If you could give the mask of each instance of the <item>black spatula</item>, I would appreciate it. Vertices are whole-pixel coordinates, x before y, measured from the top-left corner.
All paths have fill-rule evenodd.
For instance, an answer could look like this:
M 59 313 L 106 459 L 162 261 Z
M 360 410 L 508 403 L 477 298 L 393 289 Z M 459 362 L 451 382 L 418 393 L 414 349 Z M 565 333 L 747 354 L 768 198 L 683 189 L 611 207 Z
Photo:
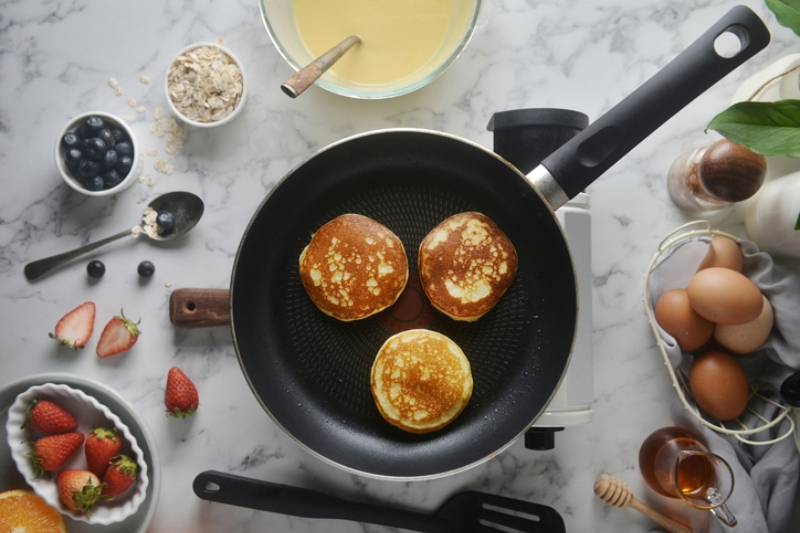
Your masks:
M 205 471 L 196 477 L 193 484 L 194 491 L 201 499 L 248 508 L 308 518 L 349 520 L 429 533 L 512 532 L 543 533 L 565 533 L 564 520 L 553 508 L 525 501 L 472 491 L 461 492 L 448 499 L 436 512 L 431 515 L 344 500 L 311 490 L 276 484 L 214 471 Z

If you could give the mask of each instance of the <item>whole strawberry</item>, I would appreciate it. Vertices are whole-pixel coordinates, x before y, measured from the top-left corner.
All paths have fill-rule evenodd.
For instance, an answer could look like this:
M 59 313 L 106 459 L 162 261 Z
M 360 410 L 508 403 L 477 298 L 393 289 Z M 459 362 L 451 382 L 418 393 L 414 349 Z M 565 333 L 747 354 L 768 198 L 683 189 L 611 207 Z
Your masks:
M 99 500 L 106 500 L 101 495 L 102 491 L 106 486 L 100 482 L 98 477 L 89 471 L 81 470 L 64 470 L 58 475 L 57 482 L 57 487 L 60 499 L 65 506 L 70 509 L 91 516 L 94 504 Z
M 141 332 L 138 328 L 138 323 L 135 323 L 128 319 L 121 313 L 121 316 L 114 317 L 105 327 L 98 342 L 96 352 L 98 357 L 104 358 L 116 355 L 130 350 L 136 343 Z
M 106 485 L 101 494 L 108 498 L 113 498 L 118 496 L 125 492 L 136 480 L 138 473 L 138 465 L 130 458 L 123 455 L 115 457 L 106 471 L 102 481 Z
M 177 367 L 169 369 L 165 394 L 165 404 L 168 415 L 178 418 L 186 418 L 192 416 L 198 407 L 199 403 L 199 396 L 196 388 L 190 379 Z
M 33 466 L 37 474 L 34 479 L 38 479 L 46 473 L 52 472 L 60 468 L 80 447 L 85 441 L 83 433 L 72 432 L 74 433 L 59 434 L 41 438 L 34 444 L 28 443 L 32 450 L 28 455 L 31 457 Z
M 92 335 L 96 310 L 94 302 L 86 302 L 70 312 L 60 319 L 50 337 L 67 346 L 74 349 L 82 348 L 87 342 Z
M 102 478 L 112 459 L 119 454 L 121 446 L 121 441 L 117 434 L 117 429 L 96 428 L 87 435 L 84 447 L 85 456 L 87 461 L 88 469 L 98 477 Z
M 34 399 L 26 411 L 25 420 L 21 428 L 23 429 L 28 428 L 37 432 L 52 435 L 73 432 L 78 426 L 78 422 L 73 416 L 60 406 L 52 402 L 45 400 Z

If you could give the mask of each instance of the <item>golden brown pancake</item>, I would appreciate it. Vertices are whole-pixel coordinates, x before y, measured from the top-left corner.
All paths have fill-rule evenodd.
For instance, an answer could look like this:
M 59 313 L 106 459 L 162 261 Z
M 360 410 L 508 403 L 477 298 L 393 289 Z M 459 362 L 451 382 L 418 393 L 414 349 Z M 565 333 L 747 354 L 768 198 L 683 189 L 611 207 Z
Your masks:
M 482 213 L 466 212 L 448 218 L 431 231 L 422 241 L 419 252 L 419 273 L 423 289 L 434 307 L 456 320 L 475 321 L 492 309 L 512 283 L 517 272 L 518 258 L 514 246 L 496 224 Z
M 456 343 L 444 335 L 424 329 L 413 329 L 394 335 L 385 342 L 374 361 L 371 373 L 371 388 L 375 402 L 382 416 L 391 424 L 405 431 L 413 433 L 425 433 L 441 429 L 455 419 L 465 408 L 472 394 L 473 383 L 469 361 Z
M 386 227 L 367 217 L 355 214 L 346 214 L 333 219 L 318 230 L 300 256 L 299 267 L 300 278 L 308 294 L 316 306 L 326 314 L 343 321 L 359 320 L 384 310 L 396 301 L 404 289 L 408 279 L 408 262 L 401 240 Z

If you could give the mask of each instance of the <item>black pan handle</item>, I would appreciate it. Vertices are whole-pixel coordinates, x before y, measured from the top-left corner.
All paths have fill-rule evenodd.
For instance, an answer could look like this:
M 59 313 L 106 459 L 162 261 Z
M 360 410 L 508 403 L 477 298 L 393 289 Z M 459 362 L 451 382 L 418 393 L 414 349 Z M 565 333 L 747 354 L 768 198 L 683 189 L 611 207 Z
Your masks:
M 440 518 L 393 508 L 347 501 L 315 491 L 258 480 L 215 471 L 206 471 L 197 475 L 193 483 L 193 489 L 196 495 L 205 500 L 247 508 L 313 519 L 342 519 L 430 533 L 443 533 L 447 531 L 447 523 Z
M 762 20 L 748 7 L 736 6 L 671 62 L 625 99 L 545 159 L 529 176 L 555 209 L 583 190 L 661 125 L 705 91 L 765 47 L 770 42 L 770 34 Z M 732 57 L 724 57 L 715 50 L 715 43 L 722 34 L 730 34 L 738 38 L 740 45 L 738 52 Z M 554 186 L 553 179 L 567 196 L 545 192 Z M 551 201 L 552 196 L 561 197 Z

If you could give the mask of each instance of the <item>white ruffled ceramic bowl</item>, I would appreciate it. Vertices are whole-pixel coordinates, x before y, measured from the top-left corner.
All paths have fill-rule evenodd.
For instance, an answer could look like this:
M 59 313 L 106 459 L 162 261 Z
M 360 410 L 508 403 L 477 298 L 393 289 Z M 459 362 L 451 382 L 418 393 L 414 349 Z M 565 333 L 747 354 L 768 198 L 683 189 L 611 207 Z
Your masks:
M 143 452 L 129 428 L 109 409 L 94 398 L 81 391 L 62 384 L 46 383 L 31 387 L 17 396 L 13 404 L 9 407 L 6 427 L 8 443 L 13 461 L 32 489 L 51 506 L 71 518 L 92 524 L 105 525 L 119 522 L 134 514 L 145 499 L 149 483 L 148 468 Z M 110 502 L 97 502 L 90 517 L 70 510 L 61 503 L 55 481 L 57 473 L 35 479 L 36 474 L 29 456 L 30 447 L 24 442 L 32 442 L 44 436 L 27 429 L 22 429 L 26 412 L 32 400 L 37 399 L 52 401 L 66 410 L 76 418 L 79 424 L 77 431 L 85 435 L 97 427 L 115 427 L 122 438 L 121 453 L 127 455 L 137 462 L 139 469 L 136 484 Z M 85 454 L 82 447 L 60 469 L 87 469 Z

